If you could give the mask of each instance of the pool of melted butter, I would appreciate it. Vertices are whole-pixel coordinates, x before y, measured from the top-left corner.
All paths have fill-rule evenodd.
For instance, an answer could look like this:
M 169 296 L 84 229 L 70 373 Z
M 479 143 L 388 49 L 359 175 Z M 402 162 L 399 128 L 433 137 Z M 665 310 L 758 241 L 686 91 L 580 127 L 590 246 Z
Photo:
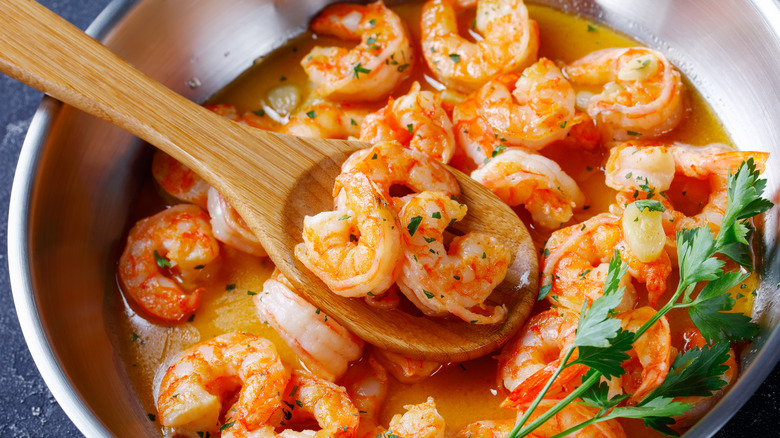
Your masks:
M 269 260 L 252 257 L 222 245 L 222 265 L 216 275 L 204 285 L 201 305 L 190 320 L 172 326 L 145 319 L 116 289 L 110 301 L 118 333 L 120 351 L 132 383 L 146 411 L 155 415 L 154 392 L 155 379 L 164 363 L 192 344 L 231 331 L 249 332 L 270 339 L 277 347 L 284 362 L 299 369 L 303 365 L 272 329 L 257 317 L 252 300 L 274 268 Z M 428 379 L 414 384 L 403 384 L 391 379 L 388 395 L 383 407 L 380 420 L 385 427 L 393 415 L 404 412 L 403 405 L 421 403 L 429 396 L 434 396 L 439 411 L 451 429 L 456 430 L 474 421 L 515 417 L 515 412 L 498 407 L 505 396 L 498 388 L 496 353 L 480 359 L 447 367 Z M 267 93 L 280 85 L 291 85 L 299 88 L 303 100 L 311 91 L 306 75 L 299 65 L 300 59 L 315 45 L 334 45 L 343 43 L 306 34 L 259 61 L 256 65 L 212 99 L 212 103 L 230 103 L 236 105 L 240 113 L 268 108 Z M 602 48 L 634 46 L 637 42 L 591 21 L 543 6 L 529 5 L 529 14 L 539 25 L 541 45 L 539 55 L 565 64 Z M 591 216 L 606 211 L 614 199 L 615 192 L 604 185 L 603 167 L 607 156 L 604 150 L 589 152 L 551 145 L 540 152 L 559 163 L 566 172 L 576 180 L 588 199 L 587 208 L 577 211 L 571 223 L 581 222 Z M 730 143 L 729 138 L 703 98 L 686 82 L 689 111 L 679 126 L 660 140 L 671 140 L 698 145 L 715 142 Z M 140 197 L 135 213 L 139 219 L 162 210 L 166 204 L 150 177 Z M 419 3 L 409 3 L 392 8 L 404 18 L 420 53 L 419 42 Z M 738 300 L 734 310 L 749 311 L 758 279 L 752 276 L 732 294 Z M 419 81 L 425 90 L 432 88 L 425 61 L 419 55 L 412 77 L 398 87 L 396 95 L 404 94 L 413 81 Z M 691 325 L 687 314 L 680 312 L 669 317 L 674 336 Z M 637 422 L 625 421 L 628 436 L 660 436 Z M 530 227 L 537 248 L 542 248 L 550 232 Z M 473 16 L 465 13 L 460 18 L 463 35 L 467 35 Z M 677 281 L 673 273 L 668 283 L 671 290 Z M 525 222 L 530 223 L 528 214 L 517 210 Z M 547 303 L 539 303 L 535 312 L 546 309 Z M 376 102 L 377 109 L 387 102 Z

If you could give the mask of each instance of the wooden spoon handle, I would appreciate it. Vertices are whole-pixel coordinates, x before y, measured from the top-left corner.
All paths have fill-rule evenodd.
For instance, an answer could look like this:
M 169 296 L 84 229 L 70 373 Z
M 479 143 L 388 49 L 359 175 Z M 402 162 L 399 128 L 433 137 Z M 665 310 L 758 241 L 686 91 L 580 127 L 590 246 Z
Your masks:
M 158 147 L 203 177 L 232 201 L 236 200 L 228 183 L 244 185 L 247 179 L 254 179 L 252 189 L 267 205 L 255 205 L 254 210 L 262 215 L 267 206 L 275 206 L 282 202 L 300 174 L 311 167 L 310 163 L 324 159 L 332 152 L 314 149 L 308 141 L 252 129 L 223 119 L 165 87 L 137 70 L 93 39 L 38 3 L 28 0 L 3 0 L 0 4 L 0 71 L 64 102 L 122 128 Z M 237 160 L 250 162 L 250 166 L 236 166 Z M 240 212 L 243 206 L 236 205 Z

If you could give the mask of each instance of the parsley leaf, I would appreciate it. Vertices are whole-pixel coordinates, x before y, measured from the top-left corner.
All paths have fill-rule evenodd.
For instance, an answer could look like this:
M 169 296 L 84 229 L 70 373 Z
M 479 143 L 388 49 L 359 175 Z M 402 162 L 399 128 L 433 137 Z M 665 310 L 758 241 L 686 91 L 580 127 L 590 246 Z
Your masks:
M 701 349 L 697 347 L 679 354 L 672 363 L 668 374 L 662 384 L 655 389 L 643 400 L 636 406 L 646 406 L 655 398 L 667 398 L 697 396 L 709 396 L 727 384 L 721 377 L 729 367 L 725 363 L 729 358 L 730 343 L 726 342 L 719 342 L 711 346 L 706 346 Z
M 422 216 L 414 216 L 416 217 L 412 217 L 408 225 L 407 224 L 407 229 L 411 237 L 412 236 L 414 235 L 422 220 Z
M 609 387 L 607 382 L 601 381 L 599 383 L 588 388 L 580 397 L 585 405 L 597 408 L 605 411 L 611 409 L 616 406 L 624 400 L 630 398 L 630 394 L 617 395 L 609 399 Z M 596 370 L 589 370 L 583 378 L 583 382 L 587 381 L 591 376 L 595 374 Z
M 170 268 L 172 265 L 170 260 L 164 256 L 160 255 L 157 250 L 154 250 L 153 253 L 154 258 L 157 265 L 161 268 Z
M 702 281 L 709 281 L 718 278 L 724 265 L 723 261 L 719 260 L 713 256 L 715 252 L 715 244 L 714 237 L 708 227 L 701 227 L 700 228 L 680 230 L 677 234 L 677 251 L 679 263 L 680 282 L 684 287 Z
M 621 321 L 610 317 L 612 312 L 622 301 L 624 289 L 619 286 L 619 281 L 627 271 L 628 266 L 623 264 L 618 251 L 616 251 L 609 264 L 609 271 L 602 296 L 593 301 L 589 309 L 586 308 L 586 301 L 583 305 L 573 346 L 578 347 L 588 346 L 602 348 L 609 347 L 611 339 L 616 337 L 621 327 Z
M 678 436 L 678 433 L 670 428 L 669 425 L 674 424 L 675 420 L 671 418 L 678 415 L 682 415 L 692 407 L 692 405 L 673 401 L 673 399 L 668 397 L 656 397 L 646 403 L 631 407 L 617 407 L 608 415 L 602 418 L 605 420 L 616 418 L 635 418 L 642 419 L 645 425 L 669 436 Z
M 625 373 L 622 363 L 631 358 L 626 352 L 632 350 L 634 338 L 634 333 L 622 329 L 618 329 L 617 335 L 609 339 L 610 344 L 605 347 L 580 346 L 578 351 L 579 355 L 576 360 L 572 361 L 569 365 L 578 364 L 583 364 L 601 373 L 605 378 L 609 379 L 614 376 L 619 376 Z M 610 318 L 611 321 L 620 321 Z
M 728 192 L 728 201 L 722 224 L 731 224 L 741 219 L 746 219 L 766 211 L 773 206 L 772 202 L 761 197 L 766 187 L 767 180 L 763 179 L 759 179 L 760 174 L 755 165 L 752 157 L 741 164 L 735 175 L 729 177 Z
M 660 201 L 646 199 L 644 200 L 638 200 L 633 203 L 639 210 L 641 212 L 648 208 L 650 212 L 651 211 L 664 212 L 665 208 Z
M 734 307 L 735 301 L 729 291 L 749 275 L 735 271 L 724 273 L 720 278 L 711 281 L 705 286 L 694 300 L 688 310 L 692 320 L 707 342 L 732 340 L 738 342 L 744 341 L 753 337 L 758 333 L 758 326 L 745 314 L 728 312 Z
M 358 63 L 354 68 L 353 66 L 353 78 L 359 78 L 359 74 L 362 73 L 367 74 L 371 72 L 372 71 L 361 66 L 362 63 Z
M 552 283 L 548 283 L 539 289 L 537 301 L 541 301 L 542 300 L 548 295 L 551 290 L 552 286 Z

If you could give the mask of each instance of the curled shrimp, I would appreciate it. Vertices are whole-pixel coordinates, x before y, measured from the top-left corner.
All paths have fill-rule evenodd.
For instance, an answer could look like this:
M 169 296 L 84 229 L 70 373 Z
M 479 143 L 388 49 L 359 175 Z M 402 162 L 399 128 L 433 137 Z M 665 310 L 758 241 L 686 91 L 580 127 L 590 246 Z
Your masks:
M 562 432 L 593 418 L 598 414 L 598 409 L 576 403 L 570 403 L 551 418 L 526 436 L 533 438 L 548 438 L 556 436 Z M 594 423 L 576 432 L 576 437 L 581 438 L 625 438 L 626 434 L 617 418 L 605 421 Z M 544 399 L 539 404 L 527 421 L 529 423 L 553 407 L 559 401 Z
M 628 402 L 636 404 L 662 383 L 668 374 L 670 363 L 671 339 L 669 324 L 666 317 L 662 317 L 633 343 L 633 348 L 627 353 L 632 357 L 622 364 L 627 373 L 618 377 L 624 392 L 632 395 Z M 653 308 L 646 306 L 620 314 L 621 324 L 624 330 L 635 332 L 654 316 L 656 312 Z
M 208 203 L 208 191 L 211 186 L 197 174 L 170 156 L 160 150 L 154 152 L 152 163 L 152 174 L 154 178 L 163 190 L 168 194 L 178 200 L 194 204 L 205 210 Z
M 480 116 L 491 126 L 493 131 L 506 142 L 533 150 L 538 150 L 551 143 L 565 138 L 574 124 L 575 108 L 575 94 L 571 85 L 563 76 L 559 68 L 549 59 L 543 58 L 520 73 L 511 73 L 489 81 L 476 92 L 477 110 Z
M 395 211 L 399 211 L 405 200 L 391 196 L 391 189 L 395 186 L 403 186 L 417 193 L 425 191 L 439 191 L 455 196 L 460 195 L 460 186 L 455 177 L 439 162 L 424 153 L 405 148 L 395 141 L 386 141 L 353 153 L 342 166 L 342 173 L 357 171 L 364 173 L 378 187 L 385 198 L 389 199 Z M 337 197 L 337 207 L 340 202 L 339 197 L 340 187 L 337 181 L 334 193 Z
M 156 396 L 159 421 L 163 426 L 173 428 L 176 433 L 194 435 L 196 431 L 216 433 L 220 426 L 222 404 L 230 393 L 239 388 L 237 400 L 230 409 L 233 420 L 226 421 L 250 431 L 257 429 L 265 425 L 279 409 L 290 375 L 282 363 L 273 344 L 266 339 L 245 333 L 229 333 L 197 344 L 183 351 L 167 369 L 160 383 Z
M 473 28 L 485 37 L 474 43 L 469 41 L 459 35 L 455 7 L 475 2 L 458 2 L 450 0 L 429 0 L 424 4 L 421 16 L 421 34 L 423 54 L 431 70 L 442 83 L 459 91 L 471 92 L 487 81 L 501 74 L 516 71 L 535 61 L 539 43 L 538 28 L 535 21 L 529 19 L 527 9 L 522 0 L 476 0 L 477 13 Z
M 280 128 L 278 132 L 304 137 L 343 139 L 360 136 L 360 126 L 365 116 L 369 113 L 368 109 L 361 105 L 345 103 L 336 103 L 323 100 L 315 97 L 311 102 L 304 104 L 302 109 L 292 114 L 287 122 Z
M 429 91 L 421 91 L 419 83 L 415 81 L 408 93 L 396 99 L 390 98 L 388 104 L 383 108 L 369 115 L 364 119 L 360 129 L 360 140 L 371 143 L 376 143 L 380 141 L 395 140 L 407 147 L 424 153 L 445 164 L 451 159 L 455 149 L 455 142 L 451 120 L 442 106 L 442 101 L 439 95 Z
M 381 294 L 394 283 L 402 255 L 399 229 L 395 214 L 380 191 L 363 173 L 352 171 L 340 174 L 335 183 L 344 194 L 344 205 L 342 209 L 305 217 L 303 228 L 303 242 L 295 247 L 295 256 L 325 282 L 334 293 L 349 297 L 358 297 Z
M 178 321 L 193 312 L 198 306 L 202 289 L 197 287 L 197 283 L 208 276 L 217 264 L 220 246 L 212 233 L 208 216 L 198 206 L 190 204 L 179 204 L 136 223 L 130 231 L 125 249 L 119 259 L 119 277 L 124 290 L 146 313 L 167 321 Z M 185 289 L 193 289 L 190 293 Z
M 281 401 L 277 403 L 277 415 L 261 427 L 254 429 L 248 428 L 245 422 L 240 422 L 241 414 L 231 409 L 224 425 L 220 428 L 223 438 L 348 438 L 354 437 L 358 426 L 359 417 L 357 409 L 351 401 L 344 388 L 326 380 L 320 379 L 303 371 L 294 370 L 281 394 Z M 315 419 L 320 430 L 305 429 L 297 432 L 292 426 L 309 427 L 310 419 Z M 280 433 L 276 434 L 276 429 L 283 429 Z
M 403 228 L 401 234 L 404 244 L 404 261 L 398 281 L 399 290 L 428 316 L 440 316 L 451 313 L 468 322 L 479 324 L 494 324 L 503 321 L 506 316 L 506 308 L 502 306 L 491 307 L 483 304 L 494 288 L 502 282 L 507 271 L 510 260 L 509 251 L 495 238 L 485 234 L 473 232 L 454 238 L 446 249 L 443 232 L 452 222 L 461 220 L 466 215 L 467 207 L 441 192 L 425 192 L 411 195 L 399 214 L 399 220 Z
M 539 393 L 560 364 L 567 350 L 574 341 L 575 333 L 579 320 L 579 314 L 564 308 L 553 308 L 529 319 L 512 341 L 503 347 L 499 359 L 498 376 L 503 386 L 511 393 L 502 405 L 504 407 L 520 408 L 530 403 Z M 566 368 L 555 380 L 546 396 L 550 398 L 556 398 L 571 391 L 579 382 L 577 378 L 585 373 L 586 368 L 581 365 L 573 365 Z
M 663 226 L 673 246 L 675 233 L 682 229 L 709 226 L 716 229 L 720 227 L 727 206 L 728 190 L 728 176 L 736 171 L 743 161 L 752 157 L 759 173 L 764 170 L 769 153 L 750 151 L 737 151 L 723 144 L 716 144 L 700 147 L 677 143 L 672 144 L 627 142 L 611 150 L 605 170 L 607 185 L 620 191 L 618 198 L 618 205 L 628 204 L 639 198 L 650 198 L 659 200 L 665 207 Z M 709 190 L 706 201 L 698 213 L 687 215 L 675 207 L 671 196 L 654 196 L 668 190 L 677 176 L 681 176 L 706 182 Z M 683 187 L 682 197 L 687 191 Z
M 264 282 L 262 291 L 253 297 L 253 301 L 260 317 L 272 327 L 312 372 L 325 380 L 334 381 L 346 372 L 349 362 L 358 359 L 362 354 L 364 343 L 338 323 L 294 292 L 291 285 L 280 273 L 275 273 L 274 277 Z
M 391 420 L 389 426 L 389 430 L 381 435 L 381 438 L 444 438 L 446 427 L 444 419 L 437 411 L 433 397 L 429 397 L 425 402 L 414 405 L 407 405 L 403 407 L 408 411 L 403 414 L 396 414 Z
M 387 371 L 401 383 L 412 383 L 426 379 L 442 369 L 446 364 L 439 362 L 429 360 L 412 358 L 388 351 L 375 348 L 372 353 L 375 358 L 384 366 Z
M 584 204 L 584 196 L 574 180 L 565 173 L 556 162 L 536 153 L 527 152 L 519 148 L 507 148 L 503 153 L 491 159 L 480 168 L 471 173 L 471 177 L 485 186 L 510 206 L 523 205 L 531 214 L 534 222 L 546 228 L 558 228 L 573 217 L 573 209 Z
M 216 238 L 227 245 L 254 256 L 261 257 L 267 256 L 267 253 L 258 239 L 255 235 L 248 227 L 245 221 L 223 196 L 212 187 L 208 192 L 208 210 L 213 233 Z
M 650 304 L 654 305 L 666 289 L 666 281 L 671 271 L 671 261 L 666 251 L 661 251 L 655 260 L 643 262 L 635 257 L 626 243 L 620 217 L 605 213 L 593 217 L 579 224 L 555 231 L 547 242 L 542 265 L 542 286 L 551 285 L 547 297 L 551 303 L 579 311 L 584 302 L 590 303 L 601 296 L 608 269 L 609 261 L 617 250 L 622 261 L 628 265 L 627 275 L 641 283 L 645 283 Z M 622 303 L 617 307 L 617 311 L 625 311 L 633 308 L 637 300 L 637 294 L 629 279 L 625 278 L 620 281 L 626 289 Z
M 613 48 L 596 51 L 564 67 L 563 71 L 567 78 L 576 86 L 598 86 L 603 88 L 598 95 L 579 95 L 587 99 L 586 110 L 589 116 L 596 121 L 602 132 L 605 139 L 620 140 L 636 139 L 639 135 L 643 139 L 653 139 L 673 129 L 681 120 L 685 107 L 683 100 L 683 86 L 680 74 L 662 54 L 652 49 L 640 47 Z
M 725 364 L 727 368 L 724 374 L 719 377 L 725 382 L 724 386 L 709 396 L 700 396 L 678 397 L 673 400 L 676 402 L 692 405 L 692 408 L 681 415 L 673 417 L 676 421 L 673 427 L 685 428 L 692 425 L 712 408 L 724 394 L 736 379 L 738 371 L 738 367 L 734 350 L 730 349 L 728 353 L 729 357 Z M 683 347 L 683 351 L 687 351 L 695 348 L 701 349 L 706 345 L 706 341 L 698 329 L 692 328 L 685 330 L 682 334 L 685 343 Z
M 359 44 L 351 50 L 339 47 L 315 47 L 302 59 L 301 64 L 311 80 L 316 85 L 318 94 L 333 100 L 357 100 L 370 101 L 385 97 L 401 82 L 409 76 L 414 64 L 414 54 L 409 37 L 400 18 L 380 1 L 364 5 L 341 3 L 328 6 L 312 21 L 311 30 L 315 33 L 334 36 L 346 40 L 360 40 Z
M 348 394 L 357 408 L 360 415 L 360 420 L 356 434 L 356 438 L 374 438 L 386 430 L 379 425 L 379 414 L 387 394 L 389 377 L 384 367 L 372 355 L 368 355 L 353 363 L 339 383 L 344 386 Z

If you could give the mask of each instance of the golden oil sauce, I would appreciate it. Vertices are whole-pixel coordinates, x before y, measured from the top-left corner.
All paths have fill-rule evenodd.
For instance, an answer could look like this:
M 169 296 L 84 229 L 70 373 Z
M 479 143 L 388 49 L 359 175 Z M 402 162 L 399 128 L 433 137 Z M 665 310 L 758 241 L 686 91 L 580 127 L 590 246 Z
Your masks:
M 219 273 L 205 284 L 200 306 L 191 320 L 170 327 L 149 321 L 136 313 L 126 301 L 117 298 L 115 307 L 120 337 L 120 349 L 129 374 L 143 404 L 149 413 L 156 413 L 153 397 L 153 385 L 161 365 L 192 344 L 231 331 L 250 332 L 273 340 L 286 364 L 295 367 L 302 367 L 296 357 L 272 329 L 257 318 L 252 300 L 273 268 L 269 261 L 255 258 L 223 246 L 223 262 Z M 446 367 L 430 378 L 416 384 L 403 384 L 391 379 L 388 395 L 380 416 L 380 422 L 386 426 L 393 415 L 404 412 L 403 405 L 424 402 L 429 395 L 435 398 L 437 407 L 451 429 L 456 430 L 474 421 L 513 418 L 516 412 L 500 409 L 499 405 L 506 395 L 500 391 L 496 376 L 497 362 L 494 357 L 487 356 L 480 359 Z M 299 61 L 315 45 L 345 45 L 331 38 L 318 38 L 308 34 L 298 38 L 261 60 L 251 69 L 214 97 L 210 102 L 235 104 L 240 112 L 263 110 L 267 116 L 283 121 L 286 115 L 269 111 L 268 92 L 279 86 L 297 86 L 303 102 L 312 90 Z M 539 24 L 541 46 L 538 54 L 559 63 L 571 62 L 597 49 L 634 46 L 637 42 L 588 20 L 543 6 L 529 5 L 530 16 Z M 602 150 L 592 152 L 552 145 L 542 150 L 543 154 L 557 161 L 566 172 L 575 179 L 587 197 L 587 206 L 576 212 L 571 224 L 607 210 L 616 193 L 605 186 L 603 169 L 607 153 Z M 702 97 L 688 84 L 686 93 L 689 110 L 679 126 L 661 139 L 700 145 L 716 142 L 729 143 L 728 137 Z M 411 78 L 399 86 L 396 95 L 404 94 L 414 80 L 420 82 L 424 89 L 431 89 L 432 75 L 420 56 L 419 3 L 406 3 L 392 8 L 404 18 L 416 45 L 417 60 Z M 735 309 L 749 314 L 758 280 L 754 274 L 733 292 L 737 302 Z M 674 336 L 692 325 L 686 314 L 680 312 L 669 317 Z M 624 423 L 629 436 L 659 436 L 635 421 Z M 535 242 L 541 249 L 550 232 L 529 227 Z M 474 12 L 465 12 L 460 18 L 461 35 L 467 35 Z M 677 284 L 673 274 L 668 283 L 671 290 Z M 528 215 L 520 209 L 519 214 L 529 224 Z M 374 103 L 377 109 L 387 102 Z M 162 201 L 156 201 L 160 210 L 163 206 Z M 147 199 L 158 195 L 146 194 Z M 668 299 L 673 290 L 663 297 Z

